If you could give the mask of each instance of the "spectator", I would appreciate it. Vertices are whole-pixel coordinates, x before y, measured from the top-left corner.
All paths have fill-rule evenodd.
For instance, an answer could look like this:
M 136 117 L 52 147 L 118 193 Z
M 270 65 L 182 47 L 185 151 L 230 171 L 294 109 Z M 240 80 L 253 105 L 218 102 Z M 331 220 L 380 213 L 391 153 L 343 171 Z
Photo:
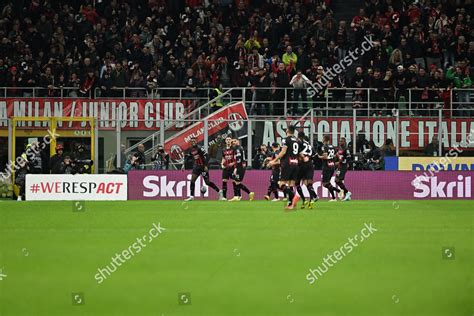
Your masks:
M 274 95 L 274 99 L 273 114 L 276 115 L 284 115 L 284 105 L 286 100 L 292 100 L 286 90 L 289 85 L 290 79 L 290 75 L 292 68 L 292 66 L 285 67 L 285 64 L 280 62 L 276 67 L 277 59 L 272 57 L 273 78 L 275 87 L 276 87 Z
M 416 114 L 421 115 L 426 115 L 430 114 L 426 111 L 430 109 L 428 108 L 429 94 L 429 87 L 431 83 L 431 80 L 424 68 L 420 68 L 415 78 L 415 83 L 413 87 L 417 90 L 413 90 L 412 95 L 412 99 L 415 103 L 414 102 L 414 107 Z
M 63 87 L 67 80 L 58 80 L 62 74 L 69 79 L 68 87 L 75 87 L 69 95 L 75 97 L 90 68 L 100 79 L 101 95 L 109 96 L 108 90 L 114 87 L 123 88 L 138 83 L 130 78 L 133 70 L 128 67 L 137 64 L 144 82 L 154 69 L 160 87 L 167 84 L 163 79 L 170 70 L 178 86 L 187 79 L 187 68 L 193 68 L 193 85 L 185 91 L 192 97 L 200 95 L 195 89 L 202 86 L 247 87 L 250 79 L 248 73 L 255 66 L 260 69 L 269 66 L 268 74 L 274 87 L 286 88 L 296 71 L 300 71 L 315 83 L 326 80 L 317 71 L 317 67 L 327 68 L 346 57 L 349 50 L 360 43 L 365 35 L 371 34 L 380 45 L 360 58 L 360 64 L 366 69 L 380 69 L 380 76 L 392 91 L 394 87 L 390 81 L 395 80 L 398 65 L 408 68 L 413 63 L 426 69 L 428 77 L 432 77 L 430 69 L 431 65 L 445 73 L 448 67 L 463 64 L 462 71 L 467 76 L 466 70 L 473 65 L 474 44 L 472 38 L 472 11 L 465 0 L 451 3 L 439 2 L 392 3 L 392 1 L 368 2 L 348 24 L 334 20 L 330 0 L 322 4 L 310 1 L 314 6 L 292 1 L 231 1 L 225 0 L 216 5 L 211 1 L 188 1 L 189 7 L 172 1 L 165 7 L 162 1 L 145 1 L 139 4 L 128 1 L 97 2 L 94 6 L 88 2 L 81 6 L 69 1 L 48 1 L 20 2 L 4 1 L 0 5 L 0 31 L 2 35 L 0 43 L 0 86 L 11 86 L 12 95 L 18 96 L 19 86 L 33 87 L 24 78 L 29 70 L 24 70 L 23 62 L 31 66 L 37 78 L 36 85 L 46 88 L 42 96 L 57 97 L 53 87 Z M 444 93 L 437 97 L 449 106 L 446 90 L 450 85 L 438 81 L 432 84 L 440 86 Z M 272 96 L 276 104 L 283 101 L 285 90 L 276 90 Z M 285 79 L 285 74 L 275 71 L 281 61 L 271 56 L 279 56 L 290 78 Z M 357 93 L 354 97 L 354 105 L 359 106 L 366 100 L 366 95 Z M 313 98 L 316 103 L 327 97 L 325 84 L 321 93 Z M 82 81 L 80 85 L 70 83 L 73 72 Z M 388 103 L 393 99 L 391 90 L 387 90 L 384 96 Z M 282 106 L 275 106 L 275 112 L 283 114 Z M 409 78 L 407 89 L 413 87 L 413 78 Z M 402 95 L 399 88 L 396 95 L 397 103 Z M 110 74 L 105 75 L 105 67 L 111 66 Z M 117 91 L 112 96 L 124 96 L 123 92 Z M 17 75 L 11 76 L 13 67 L 17 68 Z M 353 77 L 352 70 L 348 70 L 348 79 Z M 456 94 L 456 101 L 464 96 Z M 298 47 L 296 54 L 293 47 Z
M 260 115 L 267 115 L 271 114 L 271 109 L 269 108 L 270 94 L 271 79 L 268 73 L 265 69 L 259 69 L 258 75 L 255 86 L 257 90 L 256 91 L 256 95 L 257 113 Z
M 304 75 L 299 70 L 291 79 L 289 84 L 293 86 L 294 90 L 293 91 L 293 98 L 292 109 L 291 114 L 295 116 L 298 114 L 298 106 L 299 106 L 298 102 L 301 96 L 303 113 L 305 113 L 308 111 L 307 96 L 307 88 L 311 81 Z
M 98 88 L 100 88 L 100 96 L 105 97 L 110 97 L 113 95 L 111 89 L 113 87 L 112 72 L 112 68 L 110 65 L 106 65 L 105 70 L 102 77 L 99 79 L 98 84 Z
M 49 65 L 45 68 L 45 72 L 41 75 L 40 80 L 40 85 L 43 89 L 40 95 L 45 96 L 51 97 L 54 96 L 54 77 L 52 73 L 52 69 Z
M 8 74 L 6 82 L 7 86 L 11 88 L 9 89 L 8 90 L 8 96 L 11 97 L 20 96 L 21 94 L 21 90 L 17 87 L 21 87 L 22 81 L 21 75 L 18 71 L 16 66 L 14 66 L 10 68 L 10 72 Z
M 363 72 L 362 67 L 357 67 L 356 72 L 351 81 L 351 88 L 355 88 L 353 91 L 353 108 L 359 109 L 360 108 L 368 108 L 364 103 L 366 100 L 366 92 L 365 88 L 369 87 L 369 80 L 367 76 Z
M 33 67 L 29 65 L 26 65 L 26 71 L 23 76 L 22 79 L 22 86 L 27 87 L 33 88 L 38 86 L 38 82 L 36 73 L 34 71 Z M 24 89 L 23 91 L 22 89 L 23 95 L 23 97 L 32 97 L 33 95 L 33 90 L 31 89 Z
M 185 91 L 183 93 L 183 97 L 191 99 L 196 99 L 197 95 L 198 82 L 196 77 L 194 77 L 194 72 L 192 68 L 188 68 L 186 72 L 186 75 L 183 81 L 182 86 L 185 87 Z
M 95 75 L 94 71 L 92 68 L 87 71 L 87 74 L 82 83 L 79 92 L 80 92 L 80 96 L 85 97 L 93 97 L 94 95 L 94 91 L 97 84 L 97 79 Z
M 133 90 L 131 90 L 131 95 L 129 95 L 133 98 L 143 98 L 145 94 L 145 82 L 143 77 L 142 72 L 138 66 L 138 65 L 133 66 L 133 71 L 130 77 L 130 80 L 129 87 L 133 88 Z
M 153 95 L 153 94 L 159 86 L 157 74 L 156 74 L 155 70 L 151 70 L 149 74 L 146 78 L 146 85 L 149 95 Z M 175 81 L 172 75 L 172 72 L 168 70 L 167 75 L 169 77 L 165 77 L 165 83 L 167 79 L 168 80 Z
M 129 81 L 128 80 L 128 76 L 121 63 L 120 62 L 115 65 L 115 69 L 112 72 L 112 77 L 111 75 L 113 94 L 116 96 L 123 96 L 123 92 L 119 89 L 128 86 Z
M 433 135 L 431 143 L 428 144 L 425 148 L 424 152 L 425 156 L 431 157 L 436 156 L 434 157 L 440 156 L 443 154 L 439 152 L 439 144 L 438 137 L 437 135 Z
M 74 72 L 73 72 L 67 85 L 69 93 L 68 91 L 69 98 L 70 97 L 77 97 L 79 96 L 79 92 L 81 85 L 81 83 L 76 73 Z
M 286 51 L 283 55 L 282 57 L 282 61 L 287 67 L 290 66 L 293 70 L 296 69 L 298 58 L 298 56 L 293 52 L 292 47 L 293 46 L 287 46 Z
M 449 68 L 446 74 L 446 79 L 450 80 L 457 91 L 455 91 L 455 95 L 457 99 L 457 103 L 455 107 L 457 116 L 465 116 L 470 117 L 470 108 L 472 104 L 470 102 L 470 91 L 464 89 L 468 89 L 473 85 L 466 67 L 466 71 L 463 71 L 461 67 L 457 66 L 455 69 Z
M 397 102 L 396 107 L 401 111 L 405 112 L 407 108 L 406 103 L 408 100 L 408 93 L 409 81 L 409 77 L 402 65 L 399 65 L 396 72 L 394 76 L 395 100 Z
M 7 86 L 8 68 L 8 67 L 5 63 L 4 59 L 0 56 L 0 85 L 5 86 Z

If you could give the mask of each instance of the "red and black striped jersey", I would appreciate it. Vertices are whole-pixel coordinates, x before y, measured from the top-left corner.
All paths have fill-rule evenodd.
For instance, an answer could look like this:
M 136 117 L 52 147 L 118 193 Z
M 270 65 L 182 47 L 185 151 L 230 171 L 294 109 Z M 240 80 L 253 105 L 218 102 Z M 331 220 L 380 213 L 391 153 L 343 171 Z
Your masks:
M 233 168 L 235 165 L 235 152 L 233 148 L 225 148 L 224 150 L 223 148 L 222 156 L 224 160 L 224 167 L 227 168 Z
M 199 166 L 207 166 L 209 159 L 209 157 L 207 153 L 198 145 L 191 147 L 190 155 L 191 155 L 193 159 L 194 165 Z
M 338 151 L 337 153 L 339 160 L 339 168 L 346 168 L 351 158 L 351 154 L 349 149 L 348 148 L 338 147 Z

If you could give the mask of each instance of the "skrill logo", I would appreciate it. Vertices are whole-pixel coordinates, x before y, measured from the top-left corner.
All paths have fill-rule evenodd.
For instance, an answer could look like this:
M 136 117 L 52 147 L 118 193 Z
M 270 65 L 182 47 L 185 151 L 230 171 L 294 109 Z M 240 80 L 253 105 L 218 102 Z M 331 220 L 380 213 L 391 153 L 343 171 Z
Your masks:
M 167 176 L 148 175 L 143 180 L 143 187 L 144 185 L 143 197 L 151 198 L 156 197 L 173 197 L 182 198 L 190 196 L 190 191 L 191 175 L 187 175 L 187 180 L 180 181 L 176 181 L 168 180 Z M 195 190 L 195 196 L 197 197 L 201 196 L 208 197 L 209 193 L 208 189 L 204 195 L 202 195 L 201 190 L 203 183 L 202 179 L 200 178 L 196 181 Z
M 417 182 L 415 186 L 414 197 L 417 198 L 424 198 L 428 197 L 435 198 L 471 198 L 472 194 L 471 183 L 471 177 L 465 177 L 460 174 L 457 178 L 458 181 L 446 182 L 448 181 L 439 181 L 437 176 L 430 177 L 424 176 L 420 176 L 417 178 Z

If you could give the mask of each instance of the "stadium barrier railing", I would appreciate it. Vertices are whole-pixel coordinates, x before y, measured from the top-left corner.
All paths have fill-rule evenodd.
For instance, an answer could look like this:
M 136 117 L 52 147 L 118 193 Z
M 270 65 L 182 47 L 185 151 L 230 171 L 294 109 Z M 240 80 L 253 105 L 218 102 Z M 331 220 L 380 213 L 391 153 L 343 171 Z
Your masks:
M 459 106 L 446 108 L 440 103 L 426 102 L 415 103 L 410 101 L 407 108 L 400 108 L 382 114 L 370 113 L 374 105 L 372 101 L 364 101 L 359 109 L 348 105 L 344 108 L 344 115 L 340 115 L 342 107 L 332 107 L 328 97 L 328 106 L 323 109 L 315 108 L 294 116 L 288 115 L 276 116 L 252 115 L 248 113 L 252 105 L 243 92 L 250 89 L 235 88 L 234 90 L 227 90 L 222 98 L 227 98 L 224 106 L 232 101 L 242 100 L 246 106 L 248 118 L 240 129 L 232 131 L 232 135 L 242 139 L 250 167 L 256 152 L 256 147 L 261 144 L 269 145 L 274 141 L 280 142 L 283 135 L 285 126 L 290 122 L 297 122 L 298 127 L 306 131 L 313 143 L 320 141 L 324 132 L 333 135 L 335 143 L 342 134 L 350 141 L 357 138 L 359 134 L 364 134 L 367 140 L 374 140 L 376 147 L 383 147 L 388 139 L 392 140 L 396 156 L 426 155 L 425 150 L 435 134 L 440 141 L 437 145 L 437 155 L 459 145 L 474 133 L 471 129 L 472 123 L 473 104 L 470 100 L 452 101 L 451 104 L 462 105 L 462 111 L 469 111 L 461 115 L 456 115 Z M 157 120 L 148 125 L 149 121 L 142 119 L 137 119 L 135 124 L 144 128 L 132 128 L 129 119 L 122 119 L 117 115 L 114 121 L 110 119 L 105 123 L 102 117 L 97 117 L 98 137 L 104 141 L 104 146 L 99 157 L 100 162 L 99 172 L 111 171 L 114 167 L 123 165 L 122 156 L 125 160 L 127 154 L 134 151 L 135 146 L 124 153 L 122 149 L 146 141 L 148 169 L 153 167 L 150 158 L 155 152 L 158 145 L 163 145 L 167 140 L 195 123 L 203 122 L 204 139 L 208 139 L 207 148 L 214 135 L 209 135 L 209 129 L 215 122 L 205 117 L 219 109 L 211 106 L 211 102 L 207 102 L 180 118 Z M 12 124 L 4 118 L 1 122 L 4 128 L 0 130 L 0 137 L 7 145 L 8 141 L 7 126 Z M 451 93 L 447 99 L 450 103 L 453 96 L 458 100 L 458 95 Z M 180 168 L 180 162 L 172 162 L 172 168 Z M 468 148 L 463 154 L 472 154 L 472 148 Z M 469 98 L 472 98 L 473 90 L 462 90 L 469 93 Z M 345 92 L 347 99 L 352 93 L 352 89 Z M 431 107 L 415 106 L 419 104 L 429 104 Z M 343 101 L 343 104 L 351 104 L 353 101 Z M 293 101 L 287 100 L 286 104 L 291 105 Z M 11 143 L 8 147 L 11 154 Z M 252 135 L 248 140 L 246 135 Z

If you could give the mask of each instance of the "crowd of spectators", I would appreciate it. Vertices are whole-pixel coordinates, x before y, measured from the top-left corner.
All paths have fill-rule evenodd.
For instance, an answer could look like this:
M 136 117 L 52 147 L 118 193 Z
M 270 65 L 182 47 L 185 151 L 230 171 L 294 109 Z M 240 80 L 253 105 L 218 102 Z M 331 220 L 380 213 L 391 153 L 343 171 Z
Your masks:
M 448 103 L 446 91 L 451 88 L 471 88 L 474 62 L 474 29 L 471 4 L 466 0 L 423 0 L 417 1 L 367 0 L 352 21 L 336 21 L 329 0 L 133 0 L 94 1 L 90 0 L 4 0 L 0 5 L 0 86 L 10 87 L 7 96 L 31 96 L 31 90 L 15 89 L 21 87 L 43 87 L 43 96 L 58 96 L 57 87 L 69 87 L 68 96 L 90 96 L 97 87 L 101 96 L 109 97 L 123 94 L 112 89 L 126 87 L 143 88 L 132 93 L 131 97 L 139 97 L 156 88 L 185 87 L 184 97 L 196 97 L 200 88 L 249 87 L 254 113 L 283 115 L 283 99 L 306 102 L 305 90 L 309 84 L 320 82 L 327 68 L 341 61 L 351 49 L 358 46 L 366 35 L 371 35 L 376 45 L 356 62 L 358 69 L 339 75 L 328 84 L 331 88 L 374 88 L 375 109 L 371 115 L 390 115 L 390 109 L 407 100 L 407 88 L 420 88 L 411 96 L 418 104 L 413 110 L 422 116 L 424 109 Z M 327 91 L 323 89 L 310 98 L 312 107 L 323 107 Z M 355 90 L 352 96 L 352 106 L 359 107 L 368 96 L 363 90 Z M 469 105 L 469 92 L 455 92 L 455 100 Z M 458 115 L 469 116 L 471 111 L 463 105 L 455 107 Z M 333 101 L 344 101 L 345 90 L 332 94 Z M 296 105 L 287 109 L 293 114 L 304 111 L 306 107 Z M 274 88 L 292 88 L 290 93 Z

